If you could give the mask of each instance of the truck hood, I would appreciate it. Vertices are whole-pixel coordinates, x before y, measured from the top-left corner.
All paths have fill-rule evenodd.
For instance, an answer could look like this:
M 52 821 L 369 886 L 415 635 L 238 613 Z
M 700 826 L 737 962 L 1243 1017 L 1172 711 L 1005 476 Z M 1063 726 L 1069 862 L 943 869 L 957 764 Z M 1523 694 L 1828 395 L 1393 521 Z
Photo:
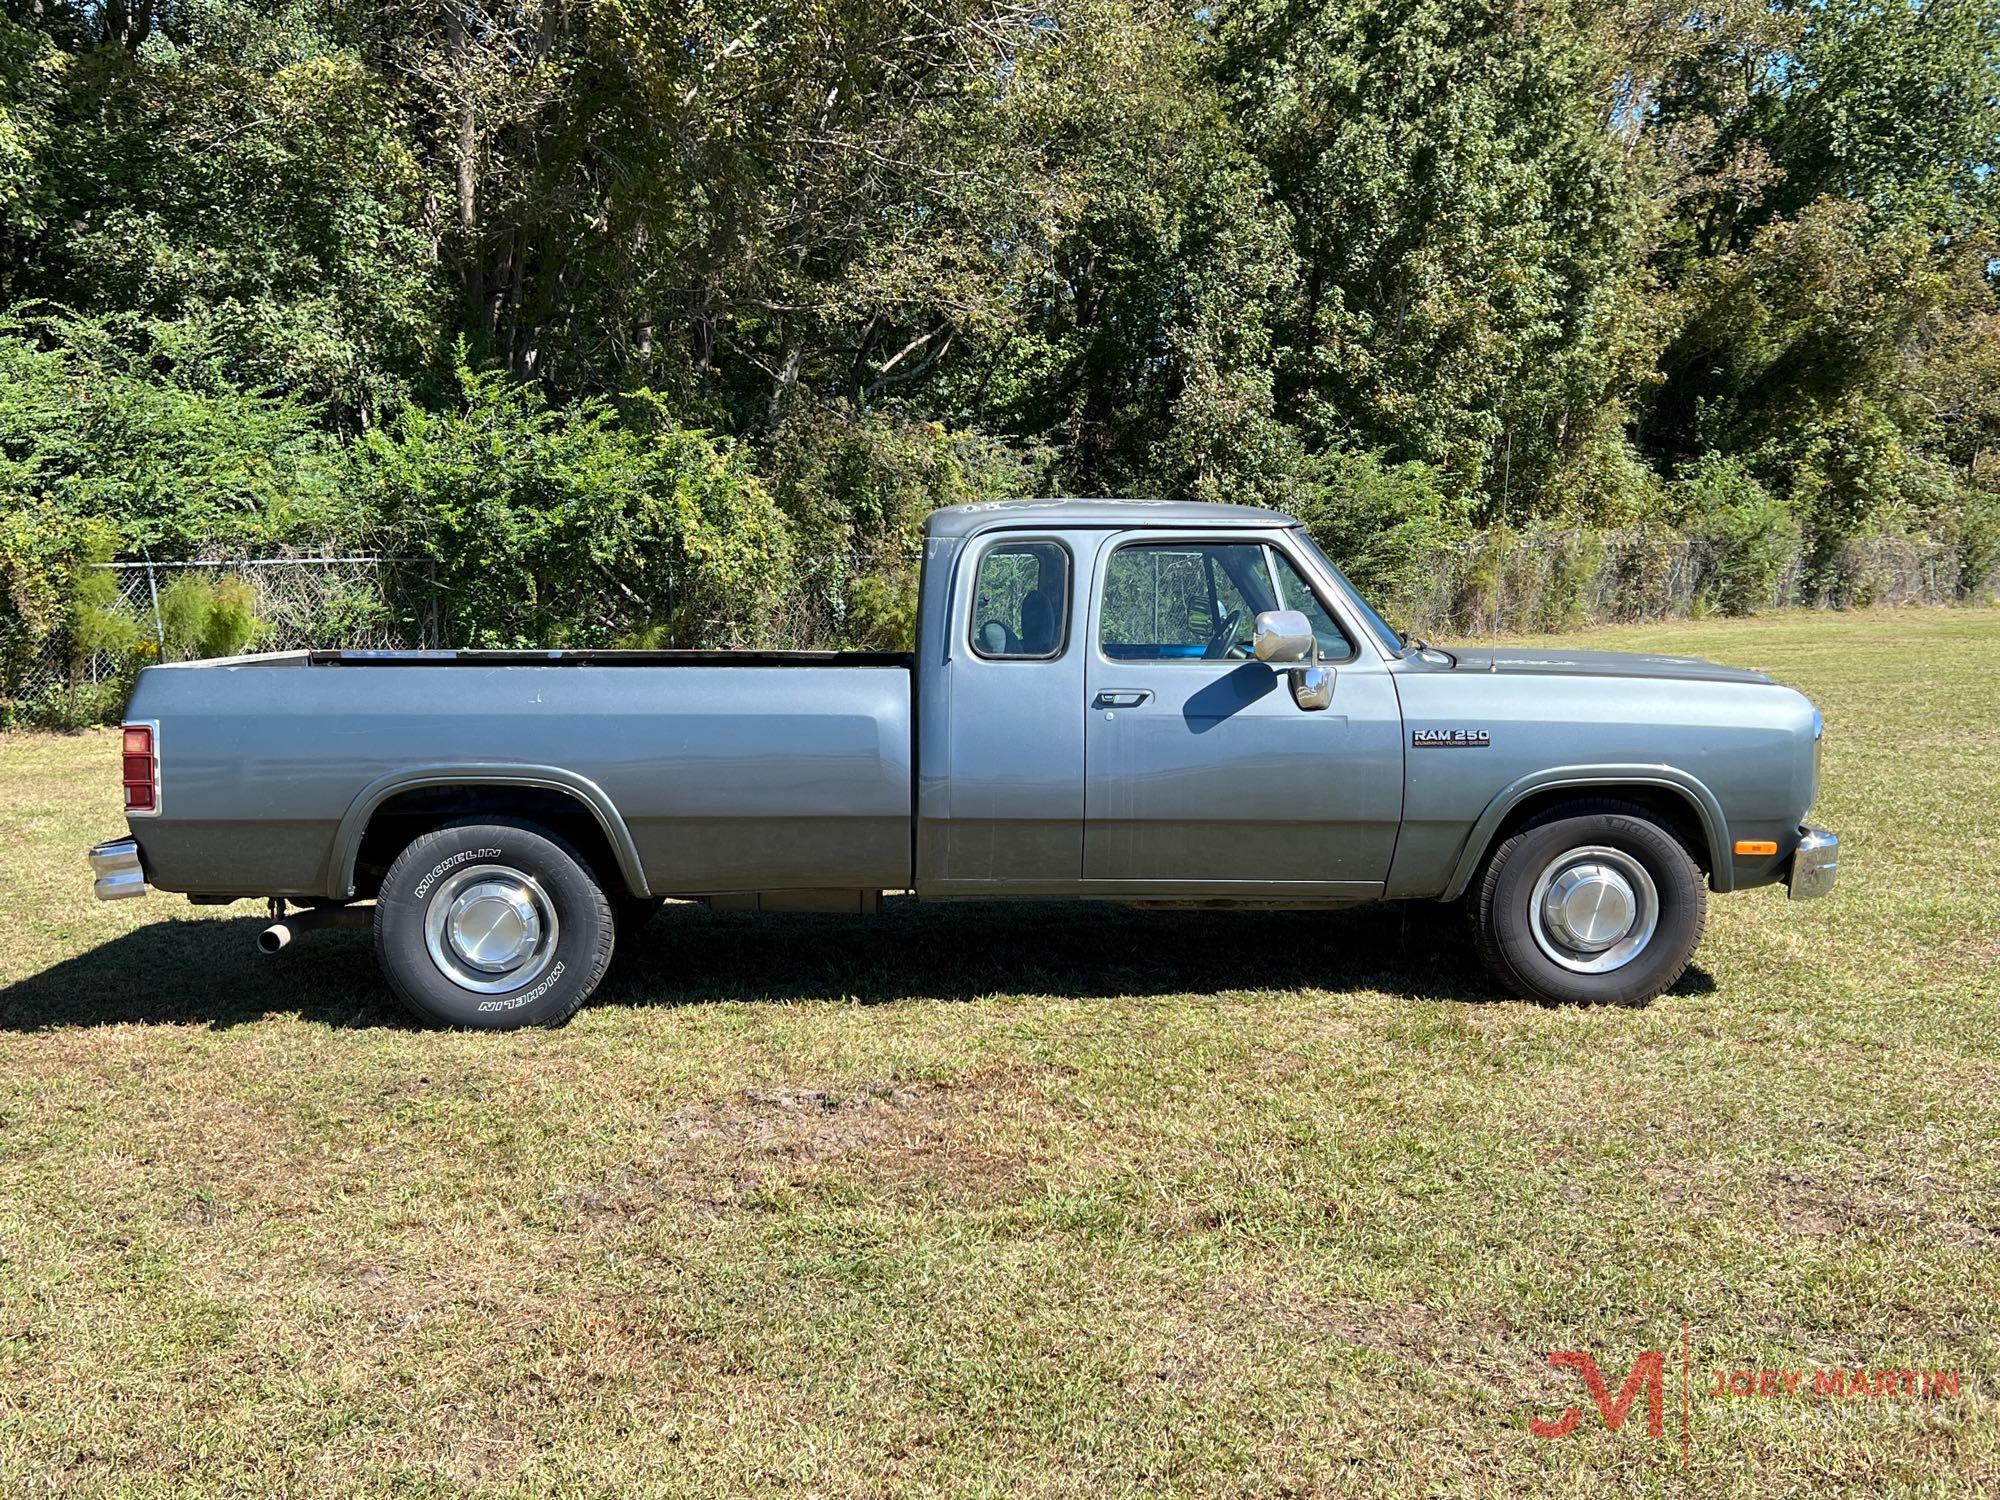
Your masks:
M 1704 659 L 1663 655 L 1582 650 L 1534 650 L 1511 647 L 1462 648 L 1450 647 L 1460 672 L 1497 672 L 1501 674 L 1639 678 L 1768 684 L 1773 680 L 1759 671 L 1721 665 Z

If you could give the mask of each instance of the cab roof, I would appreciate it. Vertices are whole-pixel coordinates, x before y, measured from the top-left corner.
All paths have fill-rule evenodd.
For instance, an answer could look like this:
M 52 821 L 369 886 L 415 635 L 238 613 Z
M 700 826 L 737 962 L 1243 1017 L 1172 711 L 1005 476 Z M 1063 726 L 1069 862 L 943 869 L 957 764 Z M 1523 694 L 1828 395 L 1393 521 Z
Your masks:
M 962 537 L 998 526 L 1030 526 L 1112 528 L 1156 526 L 1201 528 L 1228 527 L 1261 528 L 1294 526 L 1297 520 L 1281 512 L 1252 507 L 1213 503 L 1135 499 L 1040 498 L 976 503 L 942 508 L 929 515 L 926 532 L 932 537 Z

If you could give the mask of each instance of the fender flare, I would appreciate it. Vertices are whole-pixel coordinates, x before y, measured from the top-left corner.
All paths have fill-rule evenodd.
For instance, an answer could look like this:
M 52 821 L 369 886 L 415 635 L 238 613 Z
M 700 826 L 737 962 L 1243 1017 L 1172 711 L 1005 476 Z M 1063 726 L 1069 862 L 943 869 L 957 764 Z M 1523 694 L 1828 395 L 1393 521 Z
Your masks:
M 634 839 L 614 803 L 597 783 L 563 768 L 506 763 L 467 763 L 398 770 L 367 784 L 349 806 L 336 831 L 324 881 L 325 893 L 339 900 L 352 896 L 357 857 L 366 829 L 379 807 L 401 792 L 433 787 L 513 787 L 561 792 L 589 810 L 605 836 L 631 894 L 642 897 L 651 895 Z
M 1709 850 L 1711 888 L 1720 893 L 1733 889 L 1733 867 L 1729 852 L 1727 822 L 1718 800 L 1705 784 L 1687 772 L 1666 765 L 1587 765 L 1551 768 L 1525 775 L 1501 790 L 1485 808 L 1471 830 L 1442 898 L 1453 901 L 1464 893 L 1504 819 L 1528 797 L 1554 789 L 1602 789 L 1608 792 L 1622 786 L 1659 787 L 1679 795 L 1696 814 Z

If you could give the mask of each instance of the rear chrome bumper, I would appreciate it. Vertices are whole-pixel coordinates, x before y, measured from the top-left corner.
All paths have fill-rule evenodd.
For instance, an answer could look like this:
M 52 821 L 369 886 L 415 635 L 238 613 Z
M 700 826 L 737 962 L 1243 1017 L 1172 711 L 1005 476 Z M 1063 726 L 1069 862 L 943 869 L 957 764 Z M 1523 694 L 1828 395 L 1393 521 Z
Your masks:
M 97 844 L 87 854 L 94 876 L 93 890 L 98 899 L 107 901 L 143 896 L 148 890 L 136 840 L 127 837 Z
M 1820 829 L 1802 828 L 1800 840 L 1790 862 L 1787 880 L 1790 898 L 1794 900 L 1814 899 L 1829 894 L 1835 887 L 1838 870 L 1839 841 L 1837 835 Z

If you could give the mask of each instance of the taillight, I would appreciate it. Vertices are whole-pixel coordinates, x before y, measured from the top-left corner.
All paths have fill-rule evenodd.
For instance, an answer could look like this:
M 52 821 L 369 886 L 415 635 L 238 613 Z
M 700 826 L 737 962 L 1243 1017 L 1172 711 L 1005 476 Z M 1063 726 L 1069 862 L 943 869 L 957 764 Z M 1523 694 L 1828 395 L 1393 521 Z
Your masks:
M 159 811 L 159 766 L 157 754 L 157 730 L 153 724 L 127 724 L 122 727 L 122 780 L 125 812 L 129 815 L 154 815 Z

